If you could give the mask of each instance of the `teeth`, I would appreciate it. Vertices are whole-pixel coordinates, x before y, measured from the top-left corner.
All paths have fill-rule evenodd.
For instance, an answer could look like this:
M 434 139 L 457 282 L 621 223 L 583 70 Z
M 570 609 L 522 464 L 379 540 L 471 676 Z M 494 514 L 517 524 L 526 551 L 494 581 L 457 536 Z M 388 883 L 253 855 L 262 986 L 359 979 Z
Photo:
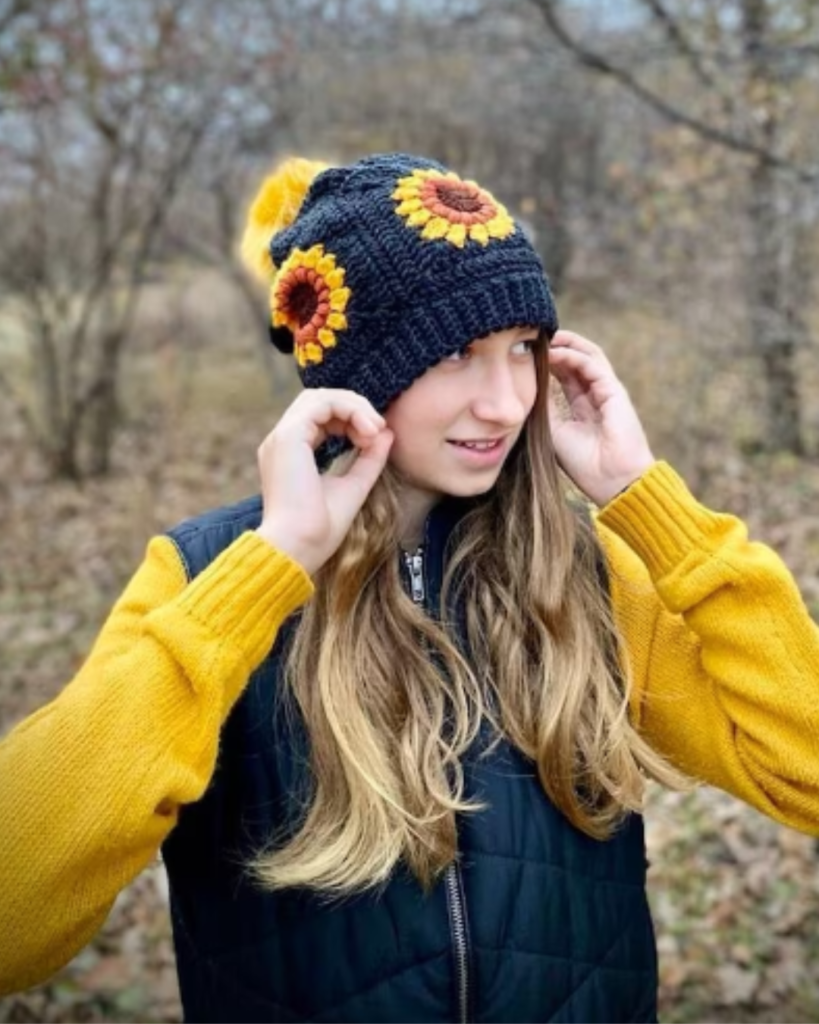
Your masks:
M 477 450 L 489 450 L 495 447 L 498 442 L 494 441 L 489 442 L 455 442 L 460 446 Z

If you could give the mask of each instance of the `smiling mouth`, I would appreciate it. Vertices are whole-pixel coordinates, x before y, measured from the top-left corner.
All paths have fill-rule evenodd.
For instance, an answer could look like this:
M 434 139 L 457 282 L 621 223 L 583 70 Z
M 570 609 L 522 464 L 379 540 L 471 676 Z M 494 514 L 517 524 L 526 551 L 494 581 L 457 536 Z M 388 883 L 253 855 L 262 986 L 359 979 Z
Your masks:
M 478 451 L 493 451 L 504 443 L 504 439 L 500 438 L 488 441 L 463 441 L 451 440 L 447 442 L 453 445 Z

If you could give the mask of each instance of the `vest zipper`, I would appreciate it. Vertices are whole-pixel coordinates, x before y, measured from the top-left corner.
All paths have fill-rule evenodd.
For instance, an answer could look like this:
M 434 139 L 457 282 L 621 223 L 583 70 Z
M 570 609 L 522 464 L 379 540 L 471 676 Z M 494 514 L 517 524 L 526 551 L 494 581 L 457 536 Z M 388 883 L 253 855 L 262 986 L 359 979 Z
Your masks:
M 444 875 L 444 885 L 447 901 L 454 958 L 458 1017 L 459 1024 L 469 1024 L 469 968 L 468 937 L 465 901 L 460 870 L 457 862 L 448 866 Z M 424 575 L 424 553 L 422 545 L 413 553 L 404 553 L 404 560 L 410 576 L 412 602 L 424 606 L 426 599 L 426 589 Z
M 423 569 L 423 548 L 419 547 L 413 554 L 405 553 L 405 561 L 410 574 L 411 590 L 412 599 L 415 604 L 424 605 L 426 596 Z
M 447 867 L 444 878 L 448 905 L 455 960 L 458 1013 L 459 1024 L 468 1024 L 469 984 L 468 944 L 465 911 L 465 903 L 459 867 L 456 862 Z

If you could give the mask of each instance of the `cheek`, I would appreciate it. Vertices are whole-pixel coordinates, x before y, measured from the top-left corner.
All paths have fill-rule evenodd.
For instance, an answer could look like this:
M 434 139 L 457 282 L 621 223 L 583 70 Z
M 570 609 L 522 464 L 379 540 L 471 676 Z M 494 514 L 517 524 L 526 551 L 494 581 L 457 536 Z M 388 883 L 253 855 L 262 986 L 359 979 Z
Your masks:
M 523 384 L 523 400 L 527 410 L 527 416 L 532 410 L 536 401 L 539 388 L 539 372 L 533 364 L 529 369 Z M 543 377 L 544 380 L 548 380 L 548 377 Z
M 389 459 L 390 463 L 412 480 L 429 472 L 442 448 L 442 439 L 447 435 L 446 424 L 440 414 L 440 405 L 429 395 L 421 395 L 417 402 L 412 392 L 406 392 L 388 408 L 384 414 L 387 424 L 395 436 Z
M 414 464 L 422 461 L 429 456 L 436 438 L 438 436 L 428 417 L 420 419 L 399 414 L 394 416 L 386 415 L 387 423 L 395 436 L 390 455 L 390 461 L 400 469 L 407 470 Z
M 421 379 L 392 403 L 384 413 L 387 424 L 395 435 L 394 449 L 412 449 L 425 440 L 427 442 L 443 429 L 442 419 L 443 405 L 435 389 L 427 385 L 426 379 Z

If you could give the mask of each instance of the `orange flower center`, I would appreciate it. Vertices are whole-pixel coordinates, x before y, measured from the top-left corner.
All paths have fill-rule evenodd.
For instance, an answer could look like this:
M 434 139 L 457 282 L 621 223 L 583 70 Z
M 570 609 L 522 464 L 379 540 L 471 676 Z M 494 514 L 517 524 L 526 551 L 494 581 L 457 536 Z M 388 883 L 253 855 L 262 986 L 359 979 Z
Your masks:
M 304 327 L 312 320 L 318 308 L 319 300 L 314 285 L 306 282 L 297 282 L 290 292 L 287 298 L 287 307 L 298 321 L 300 327 Z
M 484 204 L 474 190 L 466 186 L 453 185 L 446 183 L 436 183 L 435 192 L 440 202 L 450 209 L 465 213 L 476 213 L 482 210 Z
M 468 228 L 478 224 L 485 224 L 495 216 L 497 211 L 489 196 L 481 190 L 468 183 L 449 179 L 432 178 L 426 180 L 420 190 L 419 197 L 423 205 L 434 215 L 440 217 L 453 224 L 463 224 Z

